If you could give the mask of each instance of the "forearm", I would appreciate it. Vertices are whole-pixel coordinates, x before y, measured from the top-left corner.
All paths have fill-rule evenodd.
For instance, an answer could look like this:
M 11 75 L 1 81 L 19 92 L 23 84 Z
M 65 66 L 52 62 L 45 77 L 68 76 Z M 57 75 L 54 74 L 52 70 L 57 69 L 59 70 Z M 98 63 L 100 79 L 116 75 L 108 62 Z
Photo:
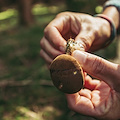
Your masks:
M 114 6 L 108 6 L 110 7 L 106 7 L 103 12 L 102 14 L 103 14 L 107 16 L 111 19 L 112 19 L 112 20 L 114 24 L 116 29 L 118 29 L 120 26 L 120 11 L 118 11 L 118 9 Z
M 109 45 L 114 39 L 116 35 L 116 30 L 120 29 L 120 0 L 118 3 L 118 0 L 110 0 L 106 2 L 104 6 L 104 8 L 102 14 L 98 14 L 97 17 L 100 17 L 106 20 L 107 21 L 108 21 L 106 24 L 108 30 L 107 30 L 109 34 L 110 30 L 111 32 L 110 36 L 108 36 L 108 40 L 106 41 L 105 46 Z M 108 24 L 109 22 L 109 26 Z
M 103 14 L 107 15 L 108 17 L 112 19 L 114 24 L 115 24 L 116 29 L 120 28 L 120 0 L 108 0 L 106 3 L 105 1 Z

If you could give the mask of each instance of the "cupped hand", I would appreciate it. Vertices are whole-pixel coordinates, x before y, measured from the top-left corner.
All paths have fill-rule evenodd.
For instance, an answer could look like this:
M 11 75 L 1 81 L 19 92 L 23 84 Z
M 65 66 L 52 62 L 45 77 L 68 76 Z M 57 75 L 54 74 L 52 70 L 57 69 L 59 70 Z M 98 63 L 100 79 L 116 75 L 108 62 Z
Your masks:
M 68 106 L 73 110 L 79 113 L 90 116 L 100 119 L 105 120 L 116 120 L 120 119 L 120 86 L 120 65 L 112 63 L 108 61 L 94 55 L 84 52 L 78 51 L 74 51 L 73 55 L 79 62 L 84 70 L 84 71 L 88 73 L 89 75 L 85 74 L 85 80 L 84 89 L 82 89 L 77 93 L 73 94 L 69 94 L 65 95 L 67 96 Z M 93 79 L 88 75 L 95 77 L 97 79 Z
M 40 54 L 43 59 L 48 63 L 46 64 L 50 64 L 53 59 L 58 55 L 63 54 L 65 51 L 66 42 L 70 37 L 74 39 L 79 42 L 83 46 L 83 50 L 86 51 L 90 50 L 93 51 L 101 48 L 106 41 L 110 36 L 110 27 L 109 22 L 101 18 L 91 16 L 91 15 L 79 13 L 65 12 L 62 13 L 58 14 L 55 19 L 48 24 L 44 31 L 44 35 L 40 42 L 41 49 Z

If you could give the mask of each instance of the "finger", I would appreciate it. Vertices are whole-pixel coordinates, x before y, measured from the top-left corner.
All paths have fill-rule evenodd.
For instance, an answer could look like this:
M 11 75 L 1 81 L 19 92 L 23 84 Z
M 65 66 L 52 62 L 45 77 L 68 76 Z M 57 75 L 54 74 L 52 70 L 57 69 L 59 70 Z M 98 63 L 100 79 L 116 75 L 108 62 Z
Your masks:
M 86 115 L 90 115 L 94 116 L 95 114 L 94 107 L 91 101 L 89 101 L 91 100 L 83 96 L 80 96 L 79 93 L 74 93 L 76 94 L 66 94 L 67 101 L 68 103 L 68 107 L 76 112 Z
M 90 16 L 88 17 L 87 15 L 87 19 L 83 20 L 83 23 L 81 20 L 82 24 L 81 22 L 81 28 L 78 35 L 77 35 L 75 39 L 77 40 L 75 41 L 79 41 L 84 47 L 86 52 L 87 51 L 94 51 L 99 49 L 102 48 L 105 41 L 108 37 L 107 38 L 107 34 L 106 36 L 105 33 L 106 32 L 105 27 L 102 27 L 102 30 L 101 30 L 101 26 L 98 25 L 97 27 L 95 26 L 98 22 L 98 20 L 95 20 L 97 19 Z M 98 24 L 102 25 L 100 24 L 106 25 L 104 22 L 106 21 L 103 21 Z M 100 31 L 105 31 L 105 32 L 100 32 Z
M 52 62 L 52 58 L 49 57 L 43 49 L 41 49 L 40 52 L 40 56 L 45 60 L 48 65 Z
M 75 41 L 79 42 L 80 45 L 81 43 L 82 47 L 83 45 L 84 51 L 88 51 L 92 45 L 93 42 L 95 38 L 94 31 L 92 30 L 93 31 L 88 30 L 90 31 L 86 30 L 81 30 L 81 32 L 76 36 Z
M 43 37 L 40 42 L 41 47 L 48 55 L 49 57 L 50 55 L 50 58 L 54 59 L 55 57 L 61 54 L 62 54 L 62 52 L 57 50 L 50 44 L 48 40 L 47 40 Z
M 84 87 L 91 90 L 91 91 L 95 89 L 98 84 L 100 84 L 100 81 L 98 80 L 93 80 L 88 74 L 86 77 L 85 75 L 85 80 Z
M 61 29 L 59 28 L 63 26 L 63 22 L 62 24 L 61 20 L 58 20 L 56 19 L 54 20 L 46 27 L 44 31 L 45 37 L 48 41 L 49 40 L 50 43 L 57 49 L 63 52 L 65 52 L 66 41 L 62 36 Z
M 89 99 L 91 99 L 91 91 L 88 89 L 81 89 L 79 92 L 80 96 L 83 96 Z
M 118 90 L 120 91 L 119 84 L 120 86 L 120 66 L 116 64 L 110 62 L 106 60 L 94 55 L 89 53 L 76 50 L 76 51 L 73 52 L 73 55 L 78 61 L 86 72 L 91 75 L 99 79 L 104 81 L 105 82 L 113 89 Z

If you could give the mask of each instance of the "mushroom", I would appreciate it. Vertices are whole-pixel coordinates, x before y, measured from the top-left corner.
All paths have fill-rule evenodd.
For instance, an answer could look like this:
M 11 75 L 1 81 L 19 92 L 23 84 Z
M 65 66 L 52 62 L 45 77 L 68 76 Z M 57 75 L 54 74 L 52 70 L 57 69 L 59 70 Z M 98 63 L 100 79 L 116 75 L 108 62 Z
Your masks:
M 72 39 L 71 38 L 67 41 L 66 50 L 66 54 L 63 54 L 56 57 L 52 62 L 50 66 L 50 73 L 54 86 L 61 91 L 65 93 L 72 94 L 77 92 L 81 90 L 79 89 L 82 89 L 84 84 L 84 80 L 83 71 L 80 65 L 76 59 L 72 56 L 71 55 L 73 51 L 77 49 L 78 50 L 82 49 L 81 48 L 79 44 Z

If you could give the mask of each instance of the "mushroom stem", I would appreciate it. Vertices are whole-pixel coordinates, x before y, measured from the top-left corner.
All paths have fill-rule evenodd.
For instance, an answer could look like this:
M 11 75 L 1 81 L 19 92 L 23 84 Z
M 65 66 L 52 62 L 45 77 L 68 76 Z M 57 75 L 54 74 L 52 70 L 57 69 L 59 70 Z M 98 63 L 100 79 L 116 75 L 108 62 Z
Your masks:
M 76 50 L 83 50 L 83 46 L 78 42 L 71 38 L 69 39 L 68 39 L 66 47 L 66 54 L 71 55 L 72 55 L 72 52 Z

